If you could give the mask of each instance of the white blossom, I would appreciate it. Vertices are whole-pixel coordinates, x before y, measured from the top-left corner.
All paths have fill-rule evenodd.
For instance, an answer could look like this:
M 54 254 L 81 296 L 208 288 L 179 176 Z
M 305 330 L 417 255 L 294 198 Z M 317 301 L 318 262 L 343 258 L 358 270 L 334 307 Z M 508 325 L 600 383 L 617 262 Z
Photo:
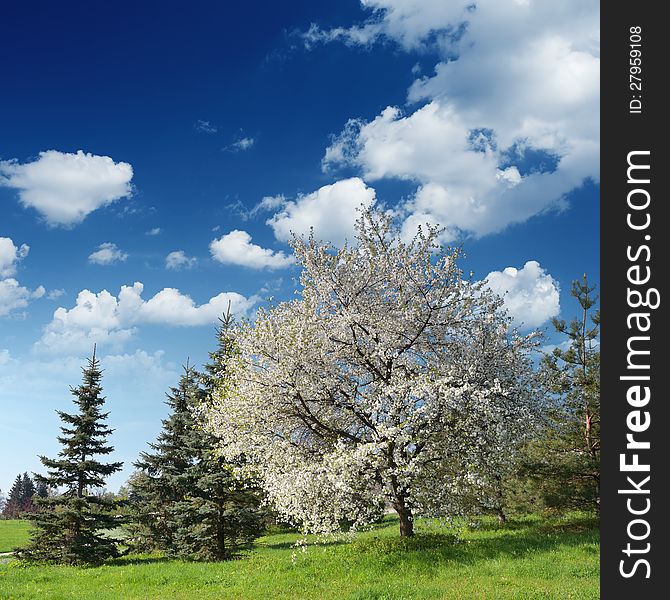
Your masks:
M 241 326 L 235 384 L 214 397 L 206 412 L 207 424 L 222 439 L 222 452 L 233 456 L 244 453 L 258 473 L 270 502 L 285 518 L 302 525 L 305 531 L 325 533 L 335 531 L 344 519 L 356 528 L 372 521 L 383 504 L 393 507 L 410 527 L 414 515 L 446 516 L 494 506 L 501 477 L 507 472 L 521 443 L 532 432 L 540 402 L 534 386 L 529 356 L 535 336 L 518 337 L 509 333 L 510 320 L 502 310 L 501 300 L 481 284 L 465 280 L 457 264 L 461 251 L 437 247 L 438 231 L 429 227 L 405 244 L 390 218 L 367 210 L 357 223 L 357 245 L 338 249 L 312 238 L 293 238 L 292 247 L 303 270 L 298 298 L 258 312 L 255 322 Z

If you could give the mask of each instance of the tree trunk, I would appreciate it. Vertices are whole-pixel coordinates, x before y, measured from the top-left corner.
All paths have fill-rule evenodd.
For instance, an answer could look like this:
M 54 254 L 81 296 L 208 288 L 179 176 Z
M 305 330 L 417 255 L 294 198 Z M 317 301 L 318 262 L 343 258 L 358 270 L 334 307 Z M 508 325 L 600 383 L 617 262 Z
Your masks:
M 412 513 L 410 508 L 405 505 L 404 501 L 400 501 L 394 504 L 394 507 L 400 519 L 400 533 L 401 537 L 409 537 L 414 535 L 414 526 Z
M 500 526 L 504 526 L 506 523 L 507 519 L 505 514 L 502 508 L 497 509 L 497 514 L 498 522 Z

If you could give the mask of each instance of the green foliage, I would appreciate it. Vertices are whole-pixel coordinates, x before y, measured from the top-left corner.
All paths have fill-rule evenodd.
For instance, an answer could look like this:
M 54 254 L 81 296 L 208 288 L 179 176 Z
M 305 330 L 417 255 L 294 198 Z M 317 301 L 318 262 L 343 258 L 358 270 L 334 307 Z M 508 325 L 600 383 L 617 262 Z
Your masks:
M 114 500 L 94 493 L 105 485 L 105 478 L 123 467 L 121 462 L 104 463 L 95 458 L 110 454 L 114 449 L 105 439 L 114 431 L 103 422 L 109 414 L 101 411 L 105 400 L 100 383 L 102 375 L 95 352 L 83 371 L 83 384 L 71 389 L 78 412 L 74 414 L 57 411 L 65 426 L 61 427 L 62 435 L 57 438 L 62 446 L 58 459 L 39 458 L 48 471 L 47 476 L 37 475 L 37 481 L 50 488 L 65 490 L 46 497 L 36 497 L 37 512 L 27 515 L 34 525 L 30 543 L 18 553 L 23 560 L 76 564 L 99 563 L 108 558 L 118 556 L 115 540 L 103 535 L 103 531 L 115 528 L 119 523 L 114 513 L 119 504 Z
M 420 600 L 446 598 L 458 600 L 544 598 L 560 600 L 599 598 L 599 538 L 596 520 L 582 514 L 572 514 L 559 518 L 544 519 L 533 516 L 510 519 L 505 527 L 498 527 L 496 519 L 484 518 L 478 527 L 461 529 L 457 543 L 450 528 L 428 524 L 417 518 L 415 538 L 400 539 L 397 534 L 398 518 L 388 518 L 373 530 L 357 534 L 352 544 L 341 538 L 319 543 L 310 537 L 306 552 L 295 556 L 294 544 L 301 534 L 286 532 L 257 539 L 254 550 L 241 560 L 212 563 L 173 560 L 157 555 L 134 555 L 110 561 L 98 568 L 80 569 L 64 566 L 15 568 L 12 563 L 0 564 L 0 597 L 22 599 L 75 597 L 81 600 L 116 600 L 123 598 L 198 600 L 227 598 L 250 599 L 365 599 Z
M 155 443 L 148 444 L 153 452 L 142 452 L 138 461 L 133 464 L 138 469 L 129 480 L 129 500 L 134 510 L 131 537 L 135 549 L 142 551 L 157 549 L 167 551 L 173 551 L 175 547 L 175 533 L 177 526 L 173 519 L 173 510 L 176 503 L 180 502 L 190 494 L 190 484 L 187 473 L 195 458 L 191 446 L 184 443 L 187 433 L 194 428 L 194 420 L 189 408 L 194 394 L 198 392 L 194 370 L 187 365 L 177 387 L 173 387 L 167 395 L 166 403 L 171 410 L 169 416 L 162 421 L 162 429 Z
M 150 445 L 154 452 L 142 453 L 135 465 L 138 469 L 129 482 L 129 499 L 136 508 L 136 522 L 132 531 L 133 544 L 137 550 L 158 549 L 175 556 L 199 560 L 225 560 L 233 557 L 249 546 L 262 530 L 259 494 L 248 477 L 243 475 L 245 458 L 239 457 L 235 462 L 227 461 L 216 454 L 217 440 L 201 428 L 193 413 L 206 400 L 207 394 L 226 380 L 227 361 L 237 353 L 232 332 L 232 319 L 228 314 L 217 331 L 218 347 L 211 355 L 205 374 L 200 374 L 187 365 L 177 388 L 173 388 L 167 402 L 173 412 L 163 422 L 163 428 L 156 443 Z
M 525 473 L 531 480 L 548 508 L 598 510 L 600 505 L 600 354 L 597 343 L 600 323 L 599 310 L 594 310 L 598 297 L 594 294 L 595 286 L 590 286 L 585 275 L 582 281 L 574 281 L 571 292 L 580 304 L 583 313 L 568 324 L 564 320 L 554 319 L 554 326 L 569 342 L 567 349 L 557 348 L 542 360 L 540 373 L 544 384 L 554 402 L 547 424 L 538 440 L 530 445 Z

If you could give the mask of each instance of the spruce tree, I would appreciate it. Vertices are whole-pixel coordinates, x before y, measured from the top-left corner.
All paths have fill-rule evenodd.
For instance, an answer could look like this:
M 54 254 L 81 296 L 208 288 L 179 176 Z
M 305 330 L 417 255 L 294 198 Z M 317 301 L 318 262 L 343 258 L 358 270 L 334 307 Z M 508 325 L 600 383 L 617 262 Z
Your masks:
M 34 508 L 33 496 L 36 492 L 35 484 L 27 472 L 22 473 L 17 476 L 11 488 L 6 502 L 2 510 L 3 517 L 7 519 L 14 519 L 22 517 L 24 513 L 31 512 Z
M 175 542 L 179 554 L 205 560 L 224 560 L 233 557 L 250 546 L 263 529 L 263 521 L 260 509 L 260 492 L 249 476 L 244 474 L 245 460 L 241 455 L 234 461 L 226 460 L 217 454 L 218 440 L 195 421 L 184 437 L 184 445 L 189 448 L 194 460 L 188 472 L 190 494 L 174 506 L 174 521 L 180 525 Z M 200 386 L 191 396 L 195 411 L 215 393 L 220 396 L 231 392 L 233 363 L 239 354 L 234 333 L 234 321 L 229 309 L 217 329 L 217 349 L 210 353 L 210 360 L 205 366 L 205 372 L 199 375 Z
M 23 479 L 21 474 L 18 474 L 12 486 L 9 491 L 3 511 L 3 517 L 7 519 L 18 519 L 21 512 Z
M 134 465 L 139 469 L 130 480 L 130 500 L 138 508 L 134 536 L 136 546 L 140 549 L 161 549 L 172 555 L 202 560 L 224 560 L 234 556 L 247 547 L 259 535 L 262 528 L 258 491 L 251 484 L 249 478 L 240 476 L 244 463 L 243 457 L 233 463 L 216 456 L 217 439 L 202 429 L 194 414 L 212 391 L 224 383 L 230 360 L 237 352 L 231 330 L 233 321 L 228 313 L 217 332 L 218 348 L 210 354 L 211 362 L 206 368 L 207 375 L 200 374 L 187 365 L 177 388 L 172 389 L 166 402 L 173 412 L 163 422 L 163 429 L 156 442 L 150 445 L 153 452 L 143 453 Z
M 193 417 L 190 411 L 191 402 L 190 398 L 197 392 L 196 375 L 192 367 L 187 364 L 181 377 L 177 387 L 173 387 L 167 395 L 166 403 L 171 410 L 169 416 L 162 421 L 162 430 L 154 443 L 150 443 L 151 452 L 142 452 L 138 461 L 133 464 L 138 470 L 131 478 L 129 482 L 130 491 L 129 498 L 134 509 L 133 525 L 131 529 L 134 546 L 140 550 L 161 550 L 171 553 L 175 552 L 175 535 L 177 527 L 173 519 L 173 509 L 175 504 L 183 500 L 189 493 L 189 470 L 195 459 L 193 451 L 185 442 L 187 432 L 193 428 Z
M 529 447 L 529 463 L 525 469 L 535 483 L 546 506 L 550 508 L 573 508 L 599 511 L 600 503 L 600 354 L 597 342 L 600 324 L 599 310 L 594 310 L 598 300 L 594 286 L 589 285 L 586 275 L 581 279 L 573 282 L 571 293 L 579 303 L 581 314 L 568 322 L 554 318 L 553 323 L 557 332 L 567 337 L 568 349 L 557 347 L 542 360 L 540 373 L 547 390 L 555 402 L 541 439 Z
M 175 507 L 175 514 L 186 526 L 181 528 L 178 542 L 182 553 L 196 558 L 210 560 L 224 560 L 235 556 L 250 545 L 263 529 L 263 516 L 260 509 L 261 493 L 250 475 L 245 472 L 246 461 L 244 456 L 238 456 L 235 461 L 226 460 L 217 454 L 218 439 L 196 424 L 188 436 L 187 443 L 197 457 L 190 471 L 192 485 L 190 498 Z M 239 353 L 235 336 L 235 323 L 229 308 L 216 331 L 217 347 L 209 356 L 210 360 L 205 366 L 205 372 L 200 375 L 201 389 L 193 397 L 197 404 L 207 403 L 214 393 L 221 399 L 232 391 L 234 365 Z
M 78 412 L 72 414 L 57 410 L 60 419 L 66 424 L 61 429 L 62 434 L 57 438 L 62 447 L 56 459 L 41 456 L 40 460 L 47 470 L 47 475 L 36 475 L 37 482 L 59 492 L 45 498 L 37 498 L 38 511 L 29 516 L 34 525 L 30 543 L 17 553 L 25 560 L 73 564 L 94 564 L 118 555 L 115 540 L 103 535 L 103 531 L 115 528 L 119 523 L 112 512 L 119 507 L 117 502 L 95 495 L 95 491 L 104 487 L 106 477 L 120 470 L 122 462 L 101 462 L 98 457 L 110 454 L 114 449 L 106 440 L 113 430 L 104 423 L 109 413 L 101 411 L 105 401 L 101 386 L 102 373 L 94 349 L 93 354 L 84 368 L 82 385 L 71 389 Z
M 22 512 L 30 512 L 33 508 L 34 504 L 33 501 L 33 497 L 36 493 L 36 489 L 35 484 L 27 472 L 24 472 L 22 477 L 21 486 L 21 503 L 20 507 Z

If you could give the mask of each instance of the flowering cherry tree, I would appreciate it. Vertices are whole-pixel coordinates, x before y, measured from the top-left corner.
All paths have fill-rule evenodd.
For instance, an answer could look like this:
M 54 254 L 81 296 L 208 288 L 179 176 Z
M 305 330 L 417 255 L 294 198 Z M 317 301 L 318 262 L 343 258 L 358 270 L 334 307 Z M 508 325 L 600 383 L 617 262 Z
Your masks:
M 496 486 L 536 420 L 537 402 L 529 358 L 534 336 L 519 337 L 509 332 L 510 321 L 501 310 L 501 300 L 476 282 L 465 280 L 457 264 L 461 251 L 441 248 L 437 243 L 438 231 L 429 227 L 406 244 L 389 216 L 365 211 L 357 223 L 357 244 L 339 249 L 313 239 L 294 238 L 292 245 L 303 271 L 297 299 L 259 311 L 254 322 L 241 326 L 235 390 L 228 386 L 204 409 L 208 426 L 222 439 L 222 451 L 233 456 L 243 453 L 259 473 L 269 500 L 285 517 L 301 523 L 307 532 L 334 532 L 344 520 L 358 527 L 371 521 L 382 503 L 398 512 L 401 536 L 413 535 L 413 515 L 445 516 L 496 505 Z

